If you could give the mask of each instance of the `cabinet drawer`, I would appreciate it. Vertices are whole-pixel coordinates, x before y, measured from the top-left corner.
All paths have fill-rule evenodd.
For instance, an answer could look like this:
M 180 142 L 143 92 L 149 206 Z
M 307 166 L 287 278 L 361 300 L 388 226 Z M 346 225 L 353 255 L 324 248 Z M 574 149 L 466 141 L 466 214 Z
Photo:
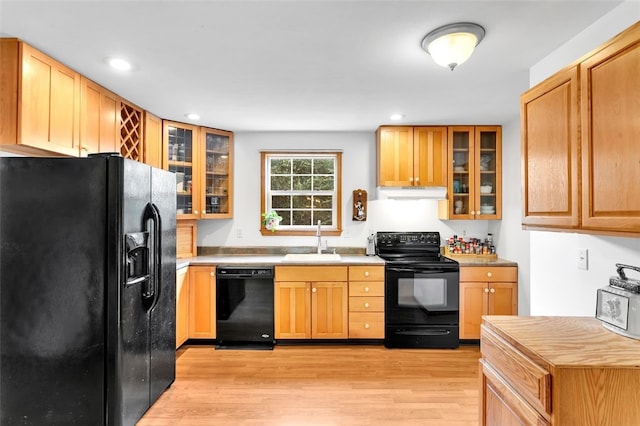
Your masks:
M 357 313 L 349 313 L 349 338 L 372 338 L 379 339 L 384 338 L 384 313 L 355 312 Z
M 384 266 L 349 266 L 349 281 L 384 281 Z
M 529 404 L 540 412 L 551 414 L 551 374 L 501 338 L 483 326 L 481 326 L 481 352 L 484 359 L 504 380 L 507 384 L 518 392 Z
M 481 421 L 481 425 L 510 424 L 521 424 L 541 426 L 546 426 L 550 425 L 549 419 L 548 415 L 543 416 L 520 397 L 490 365 L 484 360 L 480 358 L 480 365 L 482 385 L 484 396 L 481 400 L 481 404 L 480 411 L 482 416 Z
M 275 281 L 347 281 L 347 266 L 340 267 L 332 266 L 276 266 L 275 271 Z
M 472 267 L 464 266 L 460 268 L 460 281 L 470 281 L 493 282 L 501 281 L 504 282 L 517 282 L 517 267 L 491 267 L 493 266 Z
M 372 297 L 374 296 L 366 297 L 354 297 L 352 295 L 349 299 L 349 312 L 384 312 L 384 297 Z
M 349 296 L 384 296 L 384 281 L 372 282 L 361 282 L 349 282 Z

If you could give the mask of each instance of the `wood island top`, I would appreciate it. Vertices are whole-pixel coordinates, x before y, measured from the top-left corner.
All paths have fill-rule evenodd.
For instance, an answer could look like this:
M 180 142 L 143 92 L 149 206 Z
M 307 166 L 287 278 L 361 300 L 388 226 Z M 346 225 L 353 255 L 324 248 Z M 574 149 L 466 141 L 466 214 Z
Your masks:
M 583 367 L 618 367 L 640 369 L 640 341 L 619 335 L 604 328 L 600 321 L 592 317 L 511 316 L 484 316 L 482 326 L 492 331 L 522 352 L 544 364 L 556 367 L 578 368 Z

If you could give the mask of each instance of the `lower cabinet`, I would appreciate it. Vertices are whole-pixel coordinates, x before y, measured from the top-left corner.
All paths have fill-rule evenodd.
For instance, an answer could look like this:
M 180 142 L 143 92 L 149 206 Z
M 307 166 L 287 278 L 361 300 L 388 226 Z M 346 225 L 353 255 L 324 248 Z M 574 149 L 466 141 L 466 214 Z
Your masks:
M 638 387 L 640 372 L 638 365 L 638 341 L 607 331 L 599 320 L 592 317 L 526 316 L 485 316 L 482 325 L 480 371 L 480 426 L 520 425 L 589 426 L 640 425 L 640 410 Z
M 176 271 L 176 348 L 180 347 L 189 337 L 189 268 L 185 267 Z
M 517 266 L 460 266 L 460 339 L 480 339 L 481 316 L 486 315 L 517 315 L 518 309 L 518 301 Z
M 384 266 L 349 266 L 349 338 L 357 338 L 380 339 L 384 338 Z
M 275 292 L 274 297 L 275 319 L 275 339 L 348 339 L 348 268 L 339 266 L 277 266 L 275 270 Z
M 197 339 L 201 338 L 210 339 L 216 338 L 216 287 L 215 266 L 189 266 L 189 338 Z

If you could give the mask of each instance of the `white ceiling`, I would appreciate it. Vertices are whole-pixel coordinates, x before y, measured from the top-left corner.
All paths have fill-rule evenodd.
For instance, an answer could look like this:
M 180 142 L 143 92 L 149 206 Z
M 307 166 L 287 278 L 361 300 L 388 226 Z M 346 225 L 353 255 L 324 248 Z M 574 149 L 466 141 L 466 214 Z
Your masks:
M 317 0 L 261 1 L 104 1 L 58 1 L 0 0 L 0 35 L 19 38 L 143 108 L 163 118 L 189 123 L 184 114 L 194 111 L 202 116 L 198 124 L 234 131 L 372 131 L 380 125 L 390 123 L 389 116 L 397 111 L 406 115 L 401 124 L 503 124 L 519 115 L 519 95 L 528 88 L 528 68 L 621 3 L 617 0 L 410 1 Z M 435 27 L 462 21 L 476 22 L 486 28 L 486 35 L 471 58 L 452 72 L 435 64 L 420 46 L 421 39 Z M 127 74 L 112 71 L 104 64 L 104 58 L 118 54 L 133 61 L 137 69 Z

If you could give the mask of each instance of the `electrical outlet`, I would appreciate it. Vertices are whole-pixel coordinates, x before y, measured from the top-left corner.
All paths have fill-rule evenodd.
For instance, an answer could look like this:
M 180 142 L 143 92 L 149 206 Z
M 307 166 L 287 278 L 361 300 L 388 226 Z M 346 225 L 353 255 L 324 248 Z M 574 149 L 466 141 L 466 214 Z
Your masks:
M 578 249 L 577 258 L 577 265 L 578 269 L 587 270 L 588 270 L 588 250 L 586 249 Z
M 239 238 L 243 238 L 243 233 L 241 228 L 237 228 L 236 231 L 236 237 Z

